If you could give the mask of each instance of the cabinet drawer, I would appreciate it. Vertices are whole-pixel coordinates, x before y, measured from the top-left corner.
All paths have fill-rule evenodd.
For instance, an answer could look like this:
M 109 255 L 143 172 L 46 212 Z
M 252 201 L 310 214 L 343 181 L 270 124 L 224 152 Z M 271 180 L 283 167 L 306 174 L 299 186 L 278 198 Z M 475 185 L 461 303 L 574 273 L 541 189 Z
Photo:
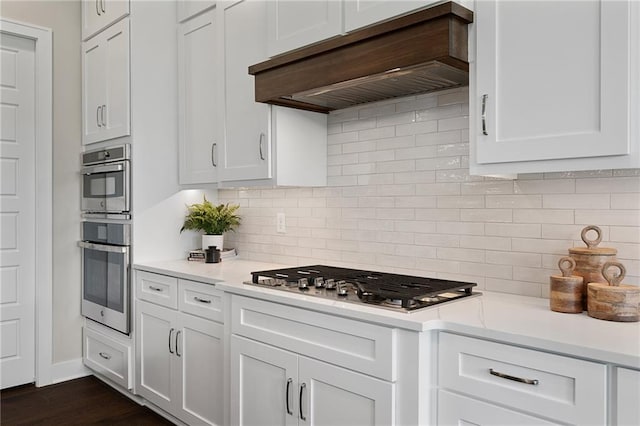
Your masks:
M 439 339 L 438 362 L 439 386 L 488 400 L 504 406 L 512 407 L 544 417 L 574 424 L 606 424 L 606 369 L 605 365 L 484 340 L 440 332 Z M 520 379 L 527 380 L 527 383 L 518 381 Z
M 179 309 L 183 312 L 198 316 L 203 318 L 220 322 L 224 322 L 223 301 L 223 292 L 215 288 L 211 285 L 184 280 L 179 280 Z
M 396 333 L 394 329 L 358 321 L 265 301 L 233 295 L 231 307 L 232 333 L 247 337 L 333 364 L 391 381 L 396 380 Z
M 131 344 L 127 345 L 94 330 L 84 327 L 83 330 L 84 350 L 83 361 L 86 366 L 110 379 L 121 386 L 127 389 L 132 389 L 131 361 Z
M 136 296 L 139 300 L 143 300 L 167 307 L 177 309 L 178 305 L 178 279 L 173 277 L 142 271 L 136 271 Z
M 534 417 L 481 401 L 463 396 L 440 390 L 438 393 L 438 398 L 437 425 L 557 425 L 557 423 L 553 423 Z

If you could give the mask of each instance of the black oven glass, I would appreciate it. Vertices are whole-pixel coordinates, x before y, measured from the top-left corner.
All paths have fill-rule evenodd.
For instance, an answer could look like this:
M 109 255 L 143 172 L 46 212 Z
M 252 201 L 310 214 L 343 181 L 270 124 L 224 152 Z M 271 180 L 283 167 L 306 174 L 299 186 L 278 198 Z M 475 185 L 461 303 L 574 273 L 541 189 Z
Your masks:
M 124 196 L 124 171 L 117 171 L 119 172 L 99 173 L 84 175 L 83 188 L 83 198 L 107 198 L 120 197 Z
M 126 277 L 126 271 L 125 254 L 102 251 L 84 248 L 84 278 L 83 282 L 85 299 L 92 302 L 119 312 L 124 312 L 124 294 L 123 289 Z

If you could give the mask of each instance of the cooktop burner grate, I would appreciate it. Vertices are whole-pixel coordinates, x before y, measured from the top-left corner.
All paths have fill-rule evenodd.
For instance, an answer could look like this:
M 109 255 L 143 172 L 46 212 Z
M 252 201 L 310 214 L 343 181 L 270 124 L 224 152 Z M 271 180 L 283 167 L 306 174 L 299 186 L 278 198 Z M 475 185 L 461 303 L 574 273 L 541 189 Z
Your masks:
M 304 291 L 305 294 L 327 298 L 336 298 L 351 302 L 356 302 L 373 304 L 383 307 L 408 311 L 473 295 L 480 295 L 471 291 L 475 283 L 455 281 L 433 278 L 403 275 L 321 265 L 312 265 L 300 267 L 252 272 L 252 283 L 290 291 Z M 338 287 L 345 290 L 334 292 L 324 288 L 324 283 L 327 279 L 339 283 Z M 320 285 L 315 288 L 316 279 Z M 301 279 L 304 285 L 298 286 Z

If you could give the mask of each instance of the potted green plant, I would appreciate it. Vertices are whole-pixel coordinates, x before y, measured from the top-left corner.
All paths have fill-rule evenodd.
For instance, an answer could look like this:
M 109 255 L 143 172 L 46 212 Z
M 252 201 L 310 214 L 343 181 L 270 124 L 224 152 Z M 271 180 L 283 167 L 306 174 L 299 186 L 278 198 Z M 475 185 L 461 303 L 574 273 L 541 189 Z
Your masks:
M 222 251 L 224 240 L 224 233 L 230 231 L 234 231 L 241 222 L 241 218 L 236 213 L 240 205 L 223 204 L 215 205 L 207 200 L 205 195 L 203 203 L 197 203 L 187 206 L 188 212 L 180 232 L 187 230 L 204 231 L 202 238 L 202 250 L 206 249 L 210 246 L 215 246 Z

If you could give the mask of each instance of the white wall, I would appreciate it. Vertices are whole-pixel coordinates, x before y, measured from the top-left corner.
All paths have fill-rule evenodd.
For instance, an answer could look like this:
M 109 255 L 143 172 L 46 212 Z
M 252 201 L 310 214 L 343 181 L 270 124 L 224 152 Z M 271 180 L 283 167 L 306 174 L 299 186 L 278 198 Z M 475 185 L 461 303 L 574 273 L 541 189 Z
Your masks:
M 81 138 L 81 65 L 80 44 L 81 34 L 79 1 L 27 1 L 3 0 L 0 12 L 3 17 L 50 28 L 53 32 L 53 326 L 53 363 L 81 357 L 81 331 L 80 300 L 81 296 L 80 271 L 80 252 L 76 244 L 80 237 L 80 182 L 78 173 L 80 166 Z
M 179 233 L 186 211 L 186 205 L 202 201 L 203 190 L 183 190 L 178 182 L 177 75 L 177 19 L 175 2 L 167 1 L 136 1 L 131 3 L 131 82 L 132 130 L 131 145 L 132 149 L 133 217 L 133 262 L 185 258 L 188 250 L 200 247 L 200 235 L 192 232 Z M 209 200 L 216 201 L 215 189 L 206 192 Z
M 583 246 L 579 233 L 585 225 L 594 224 L 602 228 L 604 235 L 602 246 L 615 247 L 628 272 L 627 283 L 640 283 L 640 170 L 608 170 L 520 175 L 515 181 L 468 176 L 468 88 L 463 88 L 432 94 L 398 99 L 337 111 L 329 115 L 328 187 L 318 188 L 219 190 L 220 202 L 239 202 L 243 223 L 238 232 L 227 236 L 228 245 L 235 244 L 244 258 L 295 265 L 324 263 L 473 281 L 482 289 L 535 296 L 548 297 L 549 275 L 558 273 L 557 261 L 571 246 Z M 287 234 L 276 234 L 276 212 L 286 213 Z

